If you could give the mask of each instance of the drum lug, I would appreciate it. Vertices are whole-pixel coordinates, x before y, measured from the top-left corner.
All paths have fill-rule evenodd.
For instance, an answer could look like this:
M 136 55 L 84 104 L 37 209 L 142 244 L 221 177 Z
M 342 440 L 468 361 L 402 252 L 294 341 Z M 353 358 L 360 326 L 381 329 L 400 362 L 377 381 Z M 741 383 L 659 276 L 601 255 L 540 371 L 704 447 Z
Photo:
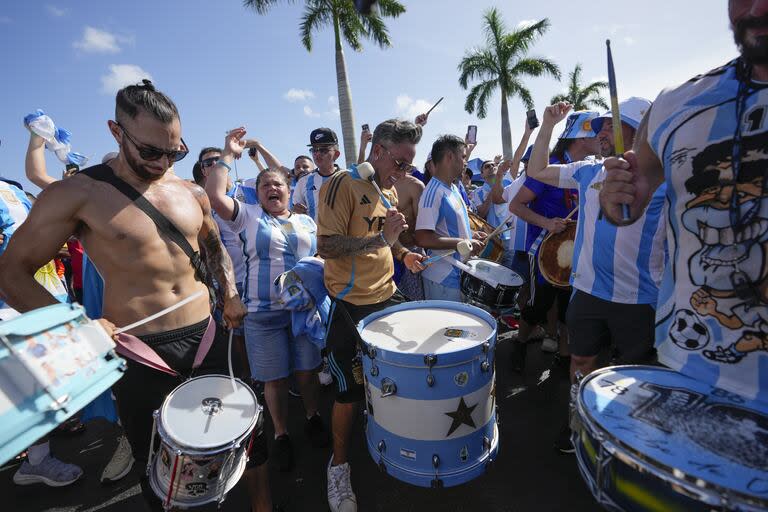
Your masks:
M 384 453 L 386 450 L 386 444 L 384 440 L 380 440 L 378 444 L 377 445 L 377 449 L 379 453 Z
M 491 448 L 491 443 L 488 437 L 484 435 L 483 440 L 483 450 L 487 452 L 489 452 Z
M 374 377 L 377 377 L 379 374 L 379 370 L 377 366 L 373 364 L 370 370 L 370 374 Z
M 375 347 L 368 345 L 366 345 L 367 349 L 366 352 L 368 356 L 371 360 L 375 359 L 377 355 L 377 351 Z
M 484 372 L 488 372 L 490 368 L 490 365 L 488 361 L 486 360 L 481 363 L 481 371 Z
M 387 470 L 385 465 L 383 461 L 383 459 L 380 459 L 378 463 L 378 465 L 380 472 L 387 474 Z
M 438 476 L 438 468 L 440 464 L 440 459 L 437 454 L 433 454 L 432 459 L 432 463 L 434 470 L 434 478 L 431 482 L 431 488 L 443 488 L 443 482 Z
M 363 412 L 363 427 L 364 431 L 367 431 L 368 417 L 368 412 L 367 407 Z
M 396 383 L 392 380 L 388 378 L 383 378 L 381 384 L 381 392 L 382 390 L 381 396 L 382 398 L 391 396 L 396 394 L 397 390 Z
M 490 343 L 487 341 L 482 344 L 482 349 L 483 353 L 487 354 L 489 352 L 490 348 Z
M 428 369 L 427 383 L 429 387 L 433 387 L 435 383 L 435 379 L 431 371 L 433 366 L 437 363 L 437 356 L 433 354 L 426 354 L 424 357 L 424 363 L 427 365 Z

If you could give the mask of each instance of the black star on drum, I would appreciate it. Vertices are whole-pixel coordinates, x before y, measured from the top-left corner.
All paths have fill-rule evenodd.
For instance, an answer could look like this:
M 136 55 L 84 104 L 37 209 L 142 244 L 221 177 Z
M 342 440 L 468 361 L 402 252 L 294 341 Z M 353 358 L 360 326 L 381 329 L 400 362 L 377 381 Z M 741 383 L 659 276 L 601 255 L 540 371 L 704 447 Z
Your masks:
M 471 416 L 472 412 L 476 408 L 478 404 L 468 407 L 462 396 L 461 398 L 456 411 L 444 413 L 453 419 L 452 423 L 446 436 L 447 438 L 458 429 L 463 424 L 471 427 L 476 428 L 475 422 Z

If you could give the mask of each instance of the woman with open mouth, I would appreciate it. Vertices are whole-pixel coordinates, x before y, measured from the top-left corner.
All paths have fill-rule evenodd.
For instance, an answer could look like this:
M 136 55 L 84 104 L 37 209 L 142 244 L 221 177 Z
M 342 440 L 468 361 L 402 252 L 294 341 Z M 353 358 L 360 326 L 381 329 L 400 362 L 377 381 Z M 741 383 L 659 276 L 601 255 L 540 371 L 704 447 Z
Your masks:
M 294 336 L 291 330 L 291 314 L 280 301 L 272 282 L 281 274 L 292 269 L 300 259 L 316 254 L 316 224 L 308 215 L 293 213 L 289 210 L 289 176 L 280 169 L 267 169 L 259 173 L 256 182 L 258 204 L 246 204 L 226 195 L 226 173 L 234 158 L 239 157 L 245 146 L 245 128 L 237 128 L 228 134 L 220 160 L 207 179 L 206 188 L 212 206 L 223 219 L 228 219 L 233 229 L 241 238 L 246 259 L 243 300 L 249 310 L 245 320 L 245 337 L 252 378 L 265 383 L 265 397 L 275 430 L 274 460 L 281 471 L 290 471 L 294 464 L 293 449 L 287 429 L 288 397 L 288 377 L 294 373 L 306 410 L 305 432 L 313 445 L 320 447 L 329 444 L 329 434 L 317 412 L 319 385 L 317 371 L 321 361 L 320 349 L 305 336 Z

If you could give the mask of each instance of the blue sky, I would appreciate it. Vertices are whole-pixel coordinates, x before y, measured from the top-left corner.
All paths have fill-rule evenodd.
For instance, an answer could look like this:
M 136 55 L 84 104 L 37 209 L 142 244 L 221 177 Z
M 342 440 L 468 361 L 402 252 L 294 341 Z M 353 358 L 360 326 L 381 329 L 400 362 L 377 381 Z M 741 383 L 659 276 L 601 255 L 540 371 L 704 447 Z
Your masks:
M 177 174 L 190 178 L 195 155 L 202 146 L 222 144 L 225 130 L 242 124 L 289 166 L 295 156 L 305 151 L 311 129 L 328 125 L 342 135 L 337 111 L 332 29 L 317 32 L 312 53 L 306 53 L 297 34 L 302 2 L 277 6 L 265 17 L 243 8 L 239 0 L 168 0 L 4 2 L 0 9 L 0 61 L 4 66 L 0 113 L 0 175 L 18 180 L 33 191 L 37 190 L 22 177 L 28 134 L 21 121 L 26 114 L 40 107 L 73 134 L 73 149 L 92 157 L 95 164 L 104 153 L 117 149 L 105 125 L 114 113 L 114 93 L 119 85 L 146 74 L 177 103 L 181 114 L 183 135 L 193 153 L 177 165 Z M 489 157 L 501 152 L 499 94 L 492 98 L 487 119 L 480 120 L 462 110 L 466 94 L 458 85 L 456 66 L 467 49 L 482 44 L 481 15 L 486 8 L 498 5 L 508 26 L 548 17 L 553 25 L 531 53 L 555 59 L 565 75 L 577 62 L 583 65 L 586 80 L 606 77 L 604 39 L 612 38 L 620 98 L 636 95 L 653 99 L 664 86 L 680 82 L 723 63 L 736 55 L 727 20 L 726 0 L 569 1 L 401 0 L 408 10 L 400 18 L 388 21 L 393 47 L 383 51 L 368 42 L 361 54 L 345 48 L 357 127 L 396 116 L 412 118 L 442 95 L 446 99 L 430 117 L 415 163 L 422 164 L 433 140 L 441 133 L 465 134 L 467 124 L 477 124 L 479 144 L 474 156 Z M 538 112 L 565 86 L 548 77 L 529 80 Z M 514 145 L 519 139 L 526 112 L 519 99 L 509 102 Z M 242 160 L 238 170 L 241 178 L 257 172 L 252 162 Z M 50 174 L 59 175 L 62 166 L 51 153 L 46 154 Z

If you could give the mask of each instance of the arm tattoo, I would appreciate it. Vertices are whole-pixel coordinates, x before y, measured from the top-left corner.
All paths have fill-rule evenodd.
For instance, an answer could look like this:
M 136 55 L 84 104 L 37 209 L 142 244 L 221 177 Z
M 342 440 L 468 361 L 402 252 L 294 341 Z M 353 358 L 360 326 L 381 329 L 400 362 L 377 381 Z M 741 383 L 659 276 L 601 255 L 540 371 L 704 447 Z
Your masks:
M 213 276 L 219 284 L 224 297 L 227 298 L 237 295 L 233 265 L 230 257 L 224 248 L 220 238 L 216 224 L 211 221 L 208 227 L 208 232 L 201 244 L 204 247 L 205 261 L 209 274 Z
M 410 251 L 406 248 L 397 240 L 391 249 L 393 257 L 396 261 L 403 261 L 403 257 Z
M 347 256 L 352 256 L 372 252 L 377 249 L 388 246 L 379 234 L 367 237 L 354 237 L 339 235 L 322 236 L 318 237 L 319 251 L 322 257 L 332 259 Z

